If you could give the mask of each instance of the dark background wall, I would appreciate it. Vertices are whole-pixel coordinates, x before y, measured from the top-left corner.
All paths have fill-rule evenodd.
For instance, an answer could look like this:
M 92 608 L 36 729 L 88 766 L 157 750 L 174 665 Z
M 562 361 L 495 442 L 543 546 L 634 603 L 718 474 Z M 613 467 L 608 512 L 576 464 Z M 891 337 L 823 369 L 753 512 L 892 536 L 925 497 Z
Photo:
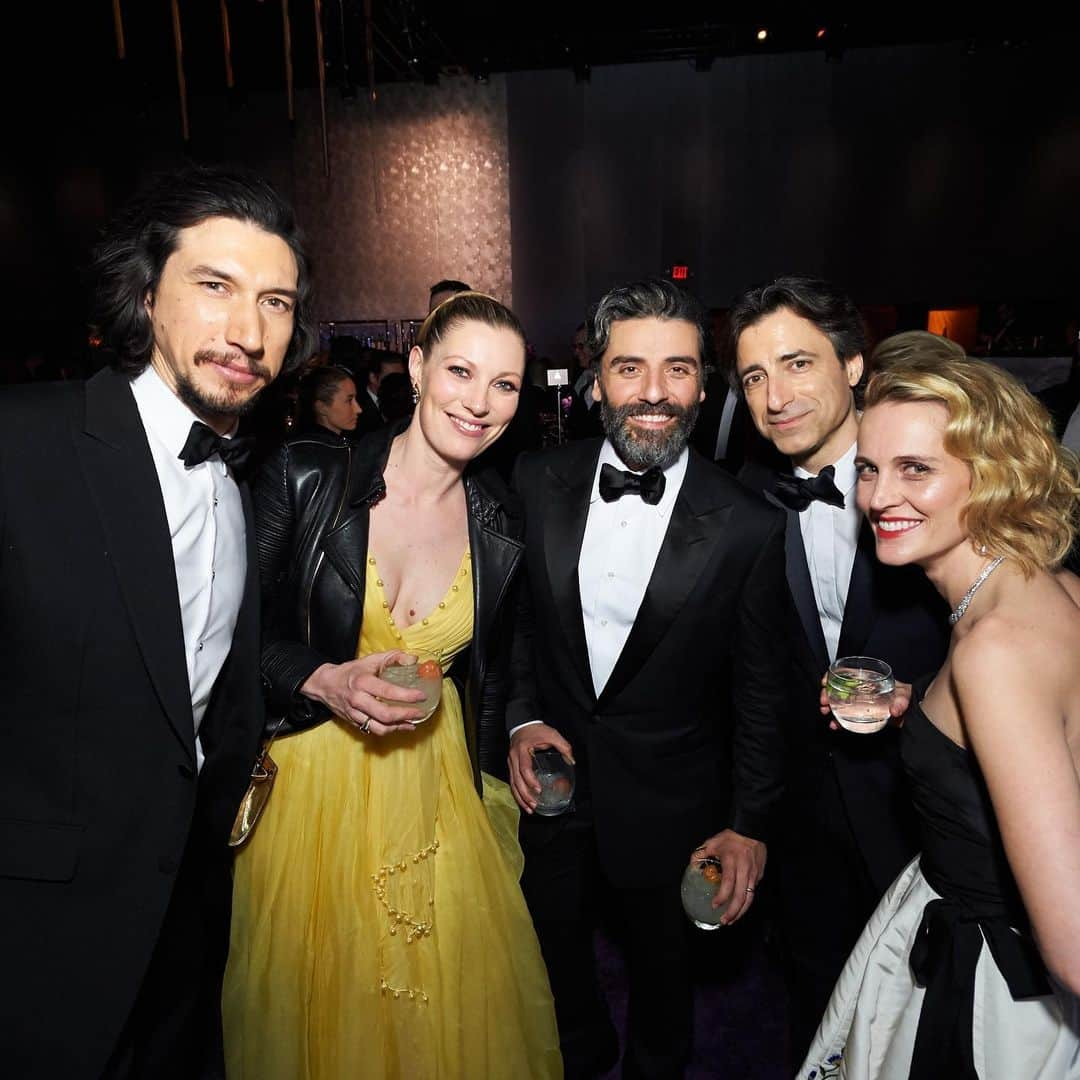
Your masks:
M 684 62 L 594 68 L 589 83 L 575 83 L 568 71 L 513 72 L 508 79 L 514 305 L 542 351 L 560 356 L 587 303 L 627 277 L 663 272 L 674 263 L 690 265 L 689 285 L 709 306 L 723 307 L 742 287 L 787 272 L 815 273 L 838 280 L 866 305 L 952 306 L 1004 297 L 1020 300 L 1080 302 L 1078 200 L 1080 193 L 1080 102 L 1069 41 L 1016 50 L 997 47 L 968 54 L 960 44 L 850 50 L 841 63 L 827 63 L 816 53 L 721 58 L 705 73 Z
M 810 52 L 718 58 L 706 73 L 685 62 L 593 67 L 589 83 L 578 83 L 569 69 L 506 74 L 513 301 L 541 354 L 565 361 L 571 333 L 590 302 L 616 281 L 685 263 L 692 269 L 689 285 L 708 305 L 722 307 L 745 285 L 787 271 L 816 272 L 839 280 L 864 304 L 907 305 L 913 310 L 1006 298 L 1078 306 L 1080 98 L 1075 89 L 1074 38 L 1065 35 L 1018 48 L 982 47 L 972 55 L 958 44 L 850 49 L 838 65 Z M 237 92 L 222 93 L 218 38 L 193 34 L 188 48 L 191 140 L 181 141 L 176 89 L 149 73 L 150 57 L 116 63 L 108 17 L 92 20 L 98 40 L 70 35 L 63 55 L 31 81 L 5 87 L 7 149 L 0 167 L 0 283 L 8 300 L 7 351 L 37 341 L 66 356 L 84 343 L 87 306 L 81 269 L 102 223 L 150 171 L 185 159 L 243 162 L 259 170 L 291 196 L 301 194 L 307 173 L 322 169 L 310 137 L 287 119 L 276 53 L 252 55 L 267 87 L 243 79 Z M 436 117 L 456 102 L 449 80 L 425 89 Z M 388 317 L 357 294 L 355 317 Z M 166 36 L 155 64 L 171 64 L 171 44 Z
M 86 268 L 91 250 L 105 222 L 153 172 L 178 166 L 185 161 L 244 163 L 262 174 L 290 199 L 294 193 L 292 134 L 283 95 L 267 93 L 223 100 L 213 96 L 193 95 L 190 100 L 191 139 L 186 145 L 181 138 L 177 101 L 140 95 L 137 79 L 116 77 L 115 67 L 105 66 L 99 79 L 89 78 L 77 93 L 70 85 L 51 83 L 31 90 L 12 112 L 4 134 L 8 151 L 0 164 L 0 286 L 7 301 L 4 355 L 40 347 L 57 367 L 85 355 L 89 309 Z

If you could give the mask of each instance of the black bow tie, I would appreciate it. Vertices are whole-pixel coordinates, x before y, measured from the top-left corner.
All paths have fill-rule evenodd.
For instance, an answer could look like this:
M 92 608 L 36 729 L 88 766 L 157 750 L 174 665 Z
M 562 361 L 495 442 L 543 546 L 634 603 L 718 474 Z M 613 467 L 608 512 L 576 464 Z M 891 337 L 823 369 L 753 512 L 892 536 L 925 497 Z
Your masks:
M 186 467 L 191 468 L 203 462 L 216 453 L 223 462 L 237 473 L 241 473 L 248 461 L 254 448 L 254 437 L 248 436 L 225 438 L 217 434 L 207 424 L 196 420 L 192 425 L 187 439 L 179 456 Z
M 617 500 L 627 493 L 638 494 L 646 504 L 657 505 L 662 498 L 665 486 L 665 475 L 659 467 L 654 467 L 640 475 L 629 471 L 621 470 L 610 464 L 606 463 L 602 466 L 599 481 L 599 494 L 606 503 Z
M 815 499 L 841 509 L 845 507 L 845 498 L 836 486 L 833 479 L 835 471 L 834 466 L 825 466 L 816 477 L 804 478 L 783 474 L 777 476 L 771 492 L 787 507 L 798 512 L 805 510 Z

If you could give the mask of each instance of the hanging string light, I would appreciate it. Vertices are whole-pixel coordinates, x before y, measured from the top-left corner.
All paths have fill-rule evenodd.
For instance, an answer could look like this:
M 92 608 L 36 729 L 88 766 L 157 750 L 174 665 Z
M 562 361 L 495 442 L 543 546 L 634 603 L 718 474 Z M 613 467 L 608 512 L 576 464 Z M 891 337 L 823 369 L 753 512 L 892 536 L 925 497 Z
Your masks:
M 190 137 L 188 115 L 186 80 L 183 59 L 183 44 L 179 4 L 179 0 L 172 0 L 172 18 L 177 77 L 180 102 L 182 138 L 187 143 Z

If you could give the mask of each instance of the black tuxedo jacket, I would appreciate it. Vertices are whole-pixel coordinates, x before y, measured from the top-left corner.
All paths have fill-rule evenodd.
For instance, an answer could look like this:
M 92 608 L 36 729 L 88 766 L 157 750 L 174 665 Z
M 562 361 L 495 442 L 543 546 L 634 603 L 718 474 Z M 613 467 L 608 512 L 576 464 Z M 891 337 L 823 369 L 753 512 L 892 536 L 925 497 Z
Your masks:
M 596 466 L 603 439 L 590 439 L 519 459 L 514 482 L 525 506 L 526 575 L 521 590 L 508 709 L 508 727 L 539 719 L 559 730 L 572 744 L 578 766 L 579 796 L 591 804 L 600 859 L 609 881 L 625 886 L 662 884 L 677 876 L 695 845 L 724 827 L 767 840 L 772 813 L 780 796 L 789 663 L 784 628 L 790 604 L 783 575 L 783 516 L 693 451 L 647 591 L 628 640 L 598 699 L 590 675 L 578 580 L 578 564 Z
M 848 820 L 873 885 L 883 893 L 918 847 L 913 813 L 898 761 L 898 730 L 892 727 L 871 737 L 831 731 L 819 710 L 821 679 L 830 664 L 807 563 L 798 513 L 783 507 L 770 493 L 778 472 L 756 463 L 746 463 L 739 478 L 786 513 L 786 575 L 800 623 L 794 634 L 793 688 L 797 696 L 789 746 L 789 769 L 782 829 L 785 843 L 798 845 L 804 830 L 813 827 L 813 814 L 808 811 L 821 788 L 826 768 L 834 766 Z M 858 538 L 838 648 L 838 656 L 867 655 L 889 662 L 897 678 L 909 682 L 940 667 L 947 650 L 947 607 L 918 567 L 887 567 L 877 560 L 871 526 L 864 522 Z
M 191 841 L 217 862 L 227 884 L 227 834 L 256 753 L 262 722 L 258 674 L 257 563 L 249 498 L 243 493 L 248 544 L 247 579 L 234 642 L 199 731 L 206 761 L 197 775 L 192 714 L 175 572 L 165 508 L 149 446 L 126 378 L 106 370 L 87 382 L 17 388 L 0 397 L 0 954 L 0 1072 L 8 1076 L 98 1077 L 129 1014 L 157 940 L 180 864 Z

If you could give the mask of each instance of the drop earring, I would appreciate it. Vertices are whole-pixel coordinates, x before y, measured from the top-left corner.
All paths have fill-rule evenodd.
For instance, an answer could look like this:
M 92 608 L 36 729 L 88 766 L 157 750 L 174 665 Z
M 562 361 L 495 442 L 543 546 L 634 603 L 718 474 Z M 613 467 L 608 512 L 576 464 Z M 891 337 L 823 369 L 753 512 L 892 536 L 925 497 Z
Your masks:
M 412 382 L 412 399 L 414 406 L 418 404 L 420 399 L 420 390 L 419 386 L 416 382 Z

